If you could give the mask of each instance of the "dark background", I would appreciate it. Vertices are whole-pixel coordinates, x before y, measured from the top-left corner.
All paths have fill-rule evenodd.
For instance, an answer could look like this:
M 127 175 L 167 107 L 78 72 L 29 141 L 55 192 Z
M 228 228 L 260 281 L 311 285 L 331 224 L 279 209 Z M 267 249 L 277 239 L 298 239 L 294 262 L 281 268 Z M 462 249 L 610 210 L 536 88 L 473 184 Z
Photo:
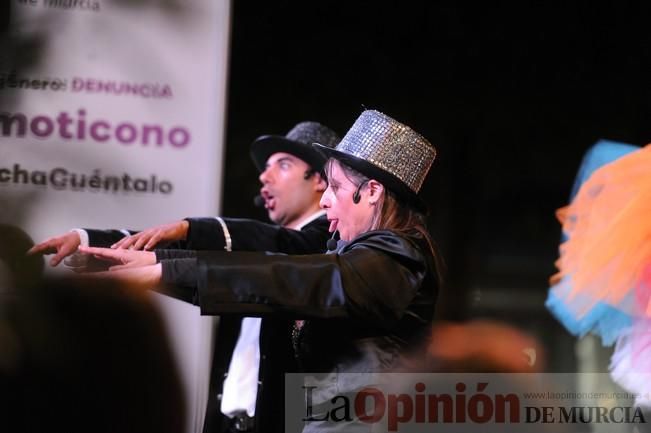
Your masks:
M 286 133 L 297 121 L 317 120 L 344 134 L 364 107 L 377 109 L 413 127 L 436 146 L 439 154 L 422 192 L 431 207 L 430 227 L 447 264 L 447 285 L 441 298 L 440 317 L 448 319 L 493 318 L 512 323 L 540 337 L 549 349 L 549 369 L 574 371 L 573 340 L 543 308 L 561 233 L 554 211 L 566 203 L 582 154 L 600 138 L 642 145 L 651 141 L 650 35 L 648 29 L 648 10 L 633 2 L 566 2 L 561 5 L 541 1 L 467 2 L 447 1 L 233 2 L 224 199 L 223 208 L 226 215 L 266 218 L 264 211 L 253 207 L 252 198 L 258 189 L 257 174 L 248 157 L 248 145 L 257 135 Z

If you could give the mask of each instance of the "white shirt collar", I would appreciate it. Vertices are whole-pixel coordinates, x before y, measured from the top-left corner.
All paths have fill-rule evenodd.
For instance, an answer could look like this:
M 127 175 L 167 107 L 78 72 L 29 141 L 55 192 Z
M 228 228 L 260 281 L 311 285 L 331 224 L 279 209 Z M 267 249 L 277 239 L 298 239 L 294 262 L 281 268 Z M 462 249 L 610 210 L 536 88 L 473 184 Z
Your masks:
M 312 214 L 304 219 L 298 224 L 297 225 L 295 229 L 297 230 L 301 230 L 304 226 L 310 223 L 320 217 L 326 214 L 325 210 L 322 209 Z

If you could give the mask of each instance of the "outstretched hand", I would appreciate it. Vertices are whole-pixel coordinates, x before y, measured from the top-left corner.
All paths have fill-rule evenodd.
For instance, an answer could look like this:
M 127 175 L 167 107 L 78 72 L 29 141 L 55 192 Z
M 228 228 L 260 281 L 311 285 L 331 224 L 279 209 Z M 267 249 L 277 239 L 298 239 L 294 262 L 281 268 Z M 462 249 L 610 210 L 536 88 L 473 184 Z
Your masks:
M 37 244 L 27 251 L 27 255 L 42 254 L 55 254 L 50 260 L 50 266 L 56 266 L 65 258 L 75 253 L 77 250 L 81 242 L 79 235 L 77 232 L 72 231 L 60 236 L 50 238 L 41 243 Z
M 83 274 L 79 277 L 90 280 L 97 279 L 109 279 L 117 281 L 123 284 L 129 288 L 135 290 L 143 291 L 155 288 L 160 283 L 162 276 L 162 267 L 159 262 L 158 264 L 136 267 L 121 267 L 117 270 L 113 270 L 101 272 Z
M 150 250 L 161 242 L 166 242 L 177 241 L 186 239 L 189 226 L 189 222 L 185 220 L 161 225 L 150 228 L 130 236 L 126 236 L 111 246 L 114 249 Z
M 98 259 L 114 263 L 114 265 L 109 268 L 109 271 L 115 271 L 130 268 L 134 268 L 153 265 L 156 265 L 156 256 L 155 252 L 147 251 L 141 251 L 121 249 L 100 248 L 94 247 L 85 247 L 81 246 L 78 250 L 82 253 L 92 255 Z

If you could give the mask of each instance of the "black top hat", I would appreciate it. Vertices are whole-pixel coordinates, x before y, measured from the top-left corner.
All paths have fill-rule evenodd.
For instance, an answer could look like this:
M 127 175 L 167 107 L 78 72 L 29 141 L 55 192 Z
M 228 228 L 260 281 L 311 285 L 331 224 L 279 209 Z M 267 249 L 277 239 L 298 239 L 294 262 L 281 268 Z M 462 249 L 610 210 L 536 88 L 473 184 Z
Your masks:
M 326 159 L 323 154 L 312 147 L 313 143 L 317 142 L 326 147 L 335 147 L 341 138 L 331 129 L 317 122 L 307 121 L 296 124 L 285 136 L 269 135 L 261 136 L 252 143 L 250 149 L 250 154 L 254 163 L 260 172 L 264 171 L 267 159 L 273 154 L 277 152 L 285 152 L 293 155 L 301 159 L 307 163 L 315 170 L 321 172 Z
M 436 156 L 436 150 L 427 140 L 407 126 L 384 114 L 374 110 L 366 110 L 358 118 L 336 148 L 315 143 L 314 147 L 320 151 L 328 158 L 335 158 L 363 174 L 380 182 L 388 189 L 394 192 L 399 199 L 423 212 L 426 208 L 425 203 L 418 197 L 418 193 Z

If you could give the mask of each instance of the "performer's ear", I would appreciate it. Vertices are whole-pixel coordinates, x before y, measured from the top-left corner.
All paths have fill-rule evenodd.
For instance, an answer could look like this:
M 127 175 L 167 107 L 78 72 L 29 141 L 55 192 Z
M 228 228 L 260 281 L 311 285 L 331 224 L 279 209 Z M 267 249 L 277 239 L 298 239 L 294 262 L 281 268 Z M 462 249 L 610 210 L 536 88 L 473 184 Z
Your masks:
M 320 173 L 316 172 L 314 176 L 316 181 L 316 191 L 320 193 L 323 193 L 327 188 L 327 183 L 323 176 Z
M 383 195 L 385 190 L 383 184 L 371 178 L 367 183 L 369 194 L 369 204 L 373 205 L 377 204 L 380 199 L 381 199 Z

